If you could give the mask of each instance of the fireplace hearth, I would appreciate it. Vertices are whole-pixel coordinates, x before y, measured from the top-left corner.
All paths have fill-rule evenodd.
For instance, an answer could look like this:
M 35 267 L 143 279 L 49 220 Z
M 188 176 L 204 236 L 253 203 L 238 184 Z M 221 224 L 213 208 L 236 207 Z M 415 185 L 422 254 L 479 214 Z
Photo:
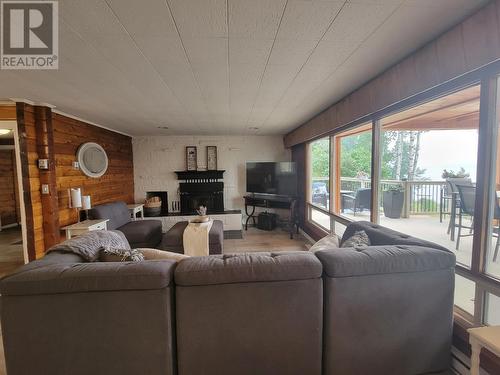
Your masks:
M 224 212 L 224 184 L 222 180 L 224 171 L 178 171 L 176 173 L 180 181 L 179 185 L 180 195 L 180 208 L 181 214 L 188 214 L 195 213 L 197 208 L 201 205 L 206 206 L 208 214 Z

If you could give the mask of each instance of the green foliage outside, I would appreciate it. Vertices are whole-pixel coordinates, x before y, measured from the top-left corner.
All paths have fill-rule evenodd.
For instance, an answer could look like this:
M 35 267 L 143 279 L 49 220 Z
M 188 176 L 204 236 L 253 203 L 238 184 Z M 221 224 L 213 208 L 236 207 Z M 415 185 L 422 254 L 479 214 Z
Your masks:
M 419 147 L 417 139 L 417 144 L 406 134 L 411 132 L 386 131 L 381 138 L 382 160 L 381 172 L 383 180 L 400 180 L 404 179 L 423 180 L 424 170 L 417 167 Z M 371 174 L 371 156 L 372 138 L 370 130 L 359 134 L 343 137 L 341 140 L 341 176 L 344 177 L 358 178 L 362 177 L 369 178 Z M 329 175 L 329 139 L 325 138 L 311 143 L 312 163 L 312 173 L 313 177 L 325 177 Z M 413 171 L 411 171 L 412 163 L 412 159 L 414 164 Z M 411 147 L 413 147 L 413 159 L 412 157 Z M 418 139 L 419 135 L 413 137 Z

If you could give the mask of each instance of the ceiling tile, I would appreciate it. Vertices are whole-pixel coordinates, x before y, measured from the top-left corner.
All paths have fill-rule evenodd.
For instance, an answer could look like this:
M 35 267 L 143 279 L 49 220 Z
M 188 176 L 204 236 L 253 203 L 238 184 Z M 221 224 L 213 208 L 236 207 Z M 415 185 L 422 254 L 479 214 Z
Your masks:
M 335 2 L 333 1 L 300 1 L 292 0 L 287 3 L 286 9 L 277 37 L 278 39 L 303 40 L 319 40 L 323 35 L 331 23 L 337 15 L 343 4 L 342 1 Z
M 226 0 L 166 0 L 170 5 L 171 11 L 182 38 L 187 37 L 197 38 L 212 37 L 227 37 L 227 17 Z
M 346 61 L 349 56 L 354 52 L 359 45 L 345 40 L 341 40 L 337 41 L 321 41 L 315 49 L 306 65 L 323 66 L 328 65 L 332 71 Z
M 317 44 L 315 41 L 304 41 L 282 40 L 276 40 L 270 56 L 269 64 L 274 65 L 294 65 L 300 68 L 305 63 Z
M 229 10 L 229 37 L 244 38 L 274 39 L 278 28 L 279 23 L 283 13 L 286 0 L 228 0 Z
M 204 64 L 213 65 L 211 64 L 227 65 L 228 53 L 228 40 L 224 38 L 183 38 L 183 42 L 190 62 L 197 65 Z
M 70 25 L 72 29 L 80 33 L 84 33 L 88 35 L 95 35 L 102 36 L 119 35 L 123 33 L 123 27 L 119 21 L 105 2 L 100 0 L 87 0 L 83 1 L 77 0 L 66 0 L 59 8 L 61 18 Z
M 330 41 L 338 41 L 342 40 L 354 43 L 359 43 L 375 31 L 375 29 L 395 11 L 399 5 L 391 3 L 387 4 L 368 4 L 348 3 L 341 11 L 339 15 L 335 20 L 330 28 L 326 33 L 323 40 Z
M 233 38 L 229 38 L 229 64 L 250 64 L 260 66 L 264 66 L 266 63 L 270 53 L 273 42 L 273 40 L 267 39 L 234 38 Z
M 148 0 L 147 5 L 149 6 L 144 6 L 144 2 L 135 0 L 106 0 L 121 22 L 130 34 L 140 36 L 149 36 L 147 37 L 157 36 L 170 37 L 177 36 L 177 32 L 165 0 Z

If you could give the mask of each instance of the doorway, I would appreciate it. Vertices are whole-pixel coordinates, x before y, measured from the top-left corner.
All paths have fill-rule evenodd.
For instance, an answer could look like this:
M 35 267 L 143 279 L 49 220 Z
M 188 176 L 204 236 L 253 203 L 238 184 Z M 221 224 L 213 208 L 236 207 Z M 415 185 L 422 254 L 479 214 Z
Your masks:
M 11 273 L 28 261 L 26 241 L 25 215 L 23 199 L 22 178 L 20 164 L 20 157 L 17 127 L 17 121 L 0 121 L 0 237 L 0 277 Z

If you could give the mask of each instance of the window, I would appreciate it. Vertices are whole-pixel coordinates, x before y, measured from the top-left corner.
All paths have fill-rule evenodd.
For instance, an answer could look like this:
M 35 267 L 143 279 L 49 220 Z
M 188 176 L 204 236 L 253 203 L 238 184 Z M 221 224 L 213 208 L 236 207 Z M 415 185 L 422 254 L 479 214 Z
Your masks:
M 500 192 L 500 119 L 500 93 L 497 93 L 496 118 L 494 133 L 496 133 L 492 140 L 492 147 L 494 155 L 492 160 L 491 171 L 491 180 L 489 190 L 490 201 L 489 218 L 489 227 L 487 232 L 489 237 L 487 253 L 486 252 L 485 269 L 486 273 L 500 280 Z M 498 84 L 500 87 L 500 78 L 497 78 Z
M 455 288 L 454 301 L 455 305 L 466 312 L 472 316 L 474 315 L 474 304 L 476 288 L 475 283 L 457 274 L 455 276 Z
M 330 215 L 327 214 L 313 207 L 310 207 L 310 221 L 319 226 L 323 229 L 330 233 L 331 230 L 331 224 Z
M 455 290 L 455 311 L 471 322 L 498 325 L 500 313 L 500 296 L 498 292 L 500 284 L 500 80 L 486 73 L 481 78 L 481 83 L 471 81 L 470 86 L 418 105 L 389 114 L 381 118 L 372 117 L 369 122 L 346 129 L 310 143 L 308 147 L 309 164 L 308 220 L 326 231 L 341 235 L 350 220 L 372 220 L 395 230 L 437 243 L 455 253 L 457 260 L 457 270 Z M 476 201 L 489 203 L 476 206 Z M 374 154 L 378 160 L 371 160 Z
M 371 204 L 371 174 L 372 152 L 372 128 L 371 123 L 369 123 L 335 135 L 333 147 L 333 164 L 336 168 L 333 172 L 334 208 L 333 212 L 347 217 L 352 220 L 370 220 Z
M 467 267 L 471 267 L 473 236 L 473 226 L 476 190 L 476 177 L 478 142 L 480 85 L 474 86 L 384 118 L 381 122 L 380 152 L 381 156 L 379 195 L 379 222 L 383 225 L 405 233 L 437 243 L 453 251 L 457 257 L 457 262 Z
M 310 203 L 326 210 L 329 210 L 330 190 L 329 184 L 330 172 L 330 142 L 329 137 L 312 142 L 310 145 L 310 176 L 311 174 L 310 183 Z
M 488 292 L 486 295 L 485 324 L 492 325 L 500 325 L 500 297 L 494 295 Z

